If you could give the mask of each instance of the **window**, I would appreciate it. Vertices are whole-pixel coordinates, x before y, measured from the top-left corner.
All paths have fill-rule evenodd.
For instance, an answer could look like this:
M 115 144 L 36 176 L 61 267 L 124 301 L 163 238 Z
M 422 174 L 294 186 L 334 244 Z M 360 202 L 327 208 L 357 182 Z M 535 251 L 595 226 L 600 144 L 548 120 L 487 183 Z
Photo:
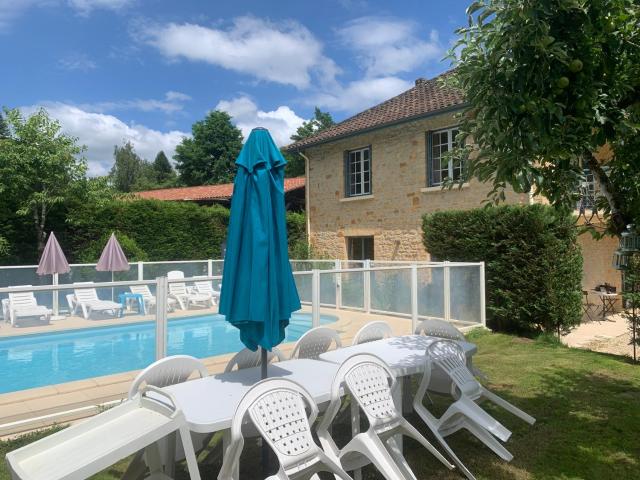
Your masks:
M 367 195 L 371 195 L 371 150 L 369 146 L 361 149 L 346 152 L 345 157 L 345 196 L 349 197 Z
M 458 130 L 455 126 L 454 128 L 446 129 L 428 133 L 428 154 L 429 186 L 437 186 L 442 185 L 443 181 L 449 178 L 455 181 L 459 180 L 462 174 L 462 163 L 456 162 L 446 154 L 453 150 L 456 135 L 458 134 Z
M 368 237 L 347 237 L 348 260 L 374 260 L 374 237 L 370 236 Z

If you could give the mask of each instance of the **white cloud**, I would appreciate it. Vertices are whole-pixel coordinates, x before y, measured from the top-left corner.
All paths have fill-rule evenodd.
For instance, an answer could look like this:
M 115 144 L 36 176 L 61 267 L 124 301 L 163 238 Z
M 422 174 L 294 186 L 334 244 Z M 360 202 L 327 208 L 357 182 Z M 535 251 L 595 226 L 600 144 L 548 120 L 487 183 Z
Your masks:
M 166 114 L 181 112 L 184 108 L 183 104 L 192 99 L 189 95 L 179 92 L 173 91 L 169 91 L 165 93 L 164 99 L 139 99 L 115 101 L 109 101 L 78 105 L 78 107 L 82 109 L 100 113 L 124 110 L 134 110 L 146 112 L 160 111 Z
M 97 68 L 97 64 L 90 58 L 85 54 L 70 54 L 60 59 L 58 63 L 59 67 L 65 70 L 87 72 L 96 68 Z
M 291 143 L 290 137 L 305 120 L 300 117 L 291 109 L 287 106 L 279 106 L 276 110 L 270 111 L 265 111 L 259 110 L 256 104 L 247 96 L 241 96 L 228 101 L 224 100 L 219 102 L 215 109 L 227 112 L 233 117 L 233 121 L 242 132 L 245 140 L 253 128 L 260 126 L 268 129 L 278 146 L 282 146 Z
M 323 55 L 321 44 L 308 29 L 296 22 L 290 21 L 275 23 L 249 16 L 235 18 L 229 28 L 211 28 L 189 23 L 147 26 L 139 38 L 154 46 L 166 57 L 173 60 L 184 59 L 209 63 L 223 68 L 250 75 L 257 79 L 291 85 L 300 88 L 309 87 L 313 73 L 330 80 L 334 78 L 338 70 L 333 61 Z
M 330 91 L 322 92 L 310 97 L 306 102 L 310 105 L 316 105 L 334 111 L 342 111 L 351 113 L 358 112 L 373 106 L 394 96 L 412 87 L 413 83 L 401 79 L 396 77 L 391 76 L 380 78 L 367 78 L 349 83 L 345 86 L 335 88 Z
M 33 7 L 52 7 L 67 6 L 73 9 L 79 14 L 83 16 L 87 16 L 94 10 L 99 9 L 117 11 L 133 3 L 137 0 L 0 0 L 0 32 L 8 30 L 14 20 L 23 14 L 24 12 Z
M 424 40 L 417 35 L 417 25 L 413 22 L 399 19 L 376 17 L 363 17 L 352 21 L 337 32 L 345 45 L 355 51 L 368 76 L 382 76 L 411 71 L 418 67 L 428 60 L 438 60 L 444 55 L 444 49 L 439 40 L 437 31 L 432 30 L 428 39 Z
M 88 15 L 91 11 L 96 9 L 119 10 L 126 6 L 132 4 L 134 0 L 68 0 L 68 4 L 82 15 Z
M 94 176 L 107 174 L 113 163 L 113 150 L 115 145 L 120 145 L 127 141 L 131 141 L 140 156 L 149 160 L 153 160 L 158 151 L 163 150 L 170 159 L 175 152 L 175 147 L 188 133 L 176 130 L 163 132 L 135 123 L 128 125 L 116 117 L 111 115 L 87 111 L 75 106 L 58 102 L 45 102 L 40 105 L 47 109 L 50 115 L 61 123 L 63 132 L 79 138 L 79 143 L 88 146 L 85 155 L 89 163 L 89 175 Z M 31 106 L 20 109 L 26 114 L 34 112 L 39 106 Z

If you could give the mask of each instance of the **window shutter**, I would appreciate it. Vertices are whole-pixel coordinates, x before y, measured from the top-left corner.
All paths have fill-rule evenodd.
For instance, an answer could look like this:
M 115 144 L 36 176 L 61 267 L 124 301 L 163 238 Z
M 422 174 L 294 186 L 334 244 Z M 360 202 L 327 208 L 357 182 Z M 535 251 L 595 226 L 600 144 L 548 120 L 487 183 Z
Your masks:
M 344 151 L 343 156 L 343 165 L 344 187 L 344 196 L 345 198 L 350 196 L 349 187 L 349 153 L 348 151 Z
M 373 171 L 372 150 L 372 146 L 370 143 L 367 148 L 368 148 L 369 154 L 369 194 L 373 194 Z
M 432 169 L 432 131 L 426 131 L 426 155 L 425 162 L 426 176 L 427 186 L 433 186 L 433 183 L 431 175 Z

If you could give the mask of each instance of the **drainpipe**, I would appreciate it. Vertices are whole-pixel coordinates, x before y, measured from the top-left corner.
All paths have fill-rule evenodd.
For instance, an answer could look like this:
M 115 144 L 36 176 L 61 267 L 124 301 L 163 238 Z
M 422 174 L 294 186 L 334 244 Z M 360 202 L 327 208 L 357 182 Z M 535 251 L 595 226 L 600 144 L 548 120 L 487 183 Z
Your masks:
M 309 166 L 310 162 L 309 158 L 300 151 L 296 152 L 305 160 L 305 201 L 306 223 L 306 228 L 308 247 L 311 248 L 310 231 L 310 222 L 309 189 Z

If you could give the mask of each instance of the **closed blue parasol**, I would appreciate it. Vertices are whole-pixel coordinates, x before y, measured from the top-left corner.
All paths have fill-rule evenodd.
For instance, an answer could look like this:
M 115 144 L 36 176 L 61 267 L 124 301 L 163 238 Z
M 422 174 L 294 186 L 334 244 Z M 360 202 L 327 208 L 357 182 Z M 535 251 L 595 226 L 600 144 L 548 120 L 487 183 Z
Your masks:
M 254 352 L 259 346 L 268 351 L 283 341 L 291 313 L 301 308 L 300 302 L 289 261 L 284 198 L 284 169 L 286 162 L 267 130 L 263 128 L 256 128 L 251 132 L 236 161 L 238 168 L 234 185 L 227 239 L 219 310 L 229 322 L 239 329 L 242 342 Z

